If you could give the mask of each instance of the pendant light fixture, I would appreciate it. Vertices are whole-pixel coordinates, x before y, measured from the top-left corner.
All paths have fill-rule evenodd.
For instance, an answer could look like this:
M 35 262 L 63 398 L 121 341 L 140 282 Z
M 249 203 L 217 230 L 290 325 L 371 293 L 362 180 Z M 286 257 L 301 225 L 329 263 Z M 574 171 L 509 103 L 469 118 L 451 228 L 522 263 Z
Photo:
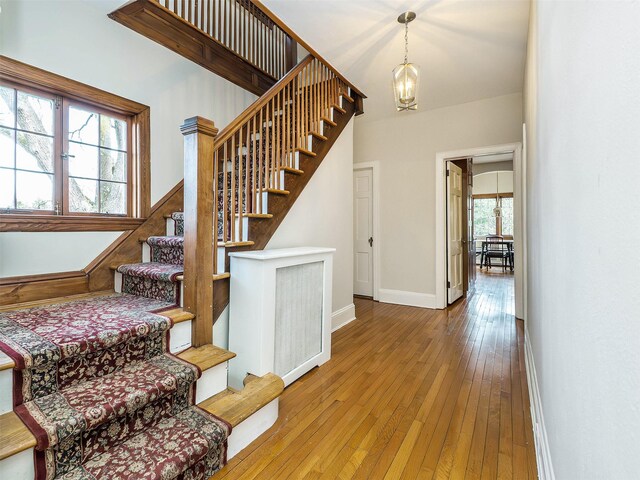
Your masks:
M 408 11 L 399 16 L 397 20 L 400 23 L 405 25 L 405 51 L 404 62 L 396 67 L 393 71 L 393 86 L 397 111 L 417 110 L 417 99 L 419 76 L 419 72 L 417 66 L 408 62 L 408 24 L 416 18 L 416 13 Z
M 496 218 L 498 218 L 502 216 L 502 211 L 500 199 L 499 194 L 499 173 L 500 172 L 496 171 L 496 206 L 493 210 L 493 213 Z

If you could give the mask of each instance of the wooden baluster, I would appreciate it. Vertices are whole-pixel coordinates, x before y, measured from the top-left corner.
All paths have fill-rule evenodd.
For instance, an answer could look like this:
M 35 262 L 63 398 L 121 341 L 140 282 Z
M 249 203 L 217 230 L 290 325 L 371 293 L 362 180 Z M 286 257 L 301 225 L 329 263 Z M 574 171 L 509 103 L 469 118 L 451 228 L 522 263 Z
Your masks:
M 227 8 L 228 2 L 231 0 L 223 0 L 224 4 L 224 14 L 223 18 L 224 26 L 224 31 L 223 35 L 224 37 L 223 44 L 227 46 L 229 46 L 229 22 L 230 22 L 228 13 Z
M 200 21 L 198 9 L 199 5 L 199 1 L 203 1 L 201 0 L 194 0 L 193 7 L 193 24 L 197 27 L 199 28 L 199 19 Z
M 251 159 L 251 130 L 250 128 L 251 124 L 251 120 L 249 120 L 246 125 L 246 145 L 245 149 L 246 153 L 244 160 L 245 170 L 245 179 L 243 193 L 243 213 L 251 211 L 252 200 L 250 196 L 251 188 L 250 181 L 251 169 L 250 165 Z
M 240 128 L 238 138 L 238 179 L 236 188 L 237 194 L 237 213 L 234 217 L 234 224 L 238 218 L 237 233 L 237 241 L 242 241 L 243 239 L 242 212 L 243 214 L 243 194 L 245 190 L 243 186 L 244 174 L 243 143 L 243 128 Z
M 252 130 L 253 134 L 252 141 L 252 150 L 251 154 L 252 158 L 251 183 L 251 212 L 256 214 L 257 210 L 256 194 L 257 190 L 256 180 L 257 174 L 256 153 L 256 144 L 257 138 L 256 121 L 257 119 L 255 115 L 252 119 Z
M 271 108 L 271 122 L 270 129 L 271 133 L 270 158 L 269 171 L 268 182 L 268 188 L 270 188 L 274 185 L 273 178 L 273 171 L 275 156 L 275 101 L 273 98 L 270 102 Z
M 276 112 L 275 119 L 275 140 L 273 173 L 275 188 L 280 189 L 280 139 L 282 127 L 281 123 L 282 115 L 280 96 L 281 92 L 278 92 L 275 97 Z
M 303 73 L 299 73 L 295 79 L 296 110 L 296 132 L 294 149 L 300 147 L 302 143 L 301 112 L 301 101 L 302 97 L 300 87 L 300 82 L 302 74 Z M 294 154 L 295 156 L 295 149 Z
M 222 1 L 225 1 L 223 0 L 217 0 L 217 30 L 216 39 L 217 39 L 222 43 L 224 43 L 223 38 L 223 10 Z
M 285 113 L 284 128 L 285 133 L 284 144 L 284 154 L 283 158 L 284 166 L 290 166 L 289 148 L 290 138 L 290 121 L 291 123 L 290 114 L 290 100 L 289 96 L 290 92 L 290 84 L 286 84 L 284 91 L 285 91 L 284 100 L 285 105 L 284 108 Z
M 218 132 L 212 121 L 199 117 L 193 117 L 185 121 L 181 128 L 184 140 L 184 309 L 195 315 L 192 325 L 192 345 L 196 347 L 213 343 L 213 257 L 214 251 L 212 242 L 214 202 L 214 140 Z
M 216 145 L 214 154 L 213 177 L 213 212 L 212 231 L 213 239 L 212 237 L 213 255 L 213 274 L 217 274 L 218 270 L 217 245 L 217 238 L 219 211 L 219 205 L 218 196 L 220 195 L 218 181 L 219 183 L 220 154 L 219 156 L 220 150 Z
M 263 200 L 264 168 L 266 152 L 263 151 L 263 146 L 266 140 L 265 134 L 264 121 L 264 117 L 263 113 L 266 109 L 262 108 L 259 115 L 259 125 L 258 127 L 260 131 L 259 154 L 258 161 L 259 159 L 258 183 L 259 187 L 258 196 L 258 203 L 259 201 L 258 212 L 260 213 L 264 213 L 262 200 Z
M 234 222 L 236 207 L 235 201 L 236 193 L 236 134 L 233 134 L 231 140 L 231 180 L 230 213 L 229 217 L 230 225 L 230 234 L 229 241 L 234 242 L 236 241 L 236 237 L 235 220 Z
M 227 241 L 228 233 L 228 217 L 229 207 L 228 203 L 229 193 L 228 187 L 229 179 L 229 169 L 228 146 L 229 142 L 225 141 L 224 145 L 223 166 L 223 181 L 222 190 L 223 198 L 222 221 L 223 225 L 222 232 L 222 238 L 218 239 L 216 234 L 216 242 L 220 239 L 223 243 Z

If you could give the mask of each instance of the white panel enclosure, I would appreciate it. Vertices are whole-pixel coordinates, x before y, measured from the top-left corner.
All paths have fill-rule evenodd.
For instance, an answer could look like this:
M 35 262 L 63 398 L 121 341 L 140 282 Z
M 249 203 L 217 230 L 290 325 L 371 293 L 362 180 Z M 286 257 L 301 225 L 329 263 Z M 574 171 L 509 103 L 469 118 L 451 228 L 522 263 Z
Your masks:
M 229 317 L 229 349 L 238 355 L 229 362 L 229 386 L 238 389 L 243 388 L 243 379 L 250 373 L 259 376 L 272 372 L 282 377 L 286 386 L 314 367 L 323 364 L 330 358 L 331 322 L 332 266 L 334 248 L 301 247 L 281 249 L 231 253 L 231 271 Z
M 275 373 L 282 377 L 321 352 L 322 348 L 323 294 L 323 261 L 306 264 L 280 268 L 276 269 L 276 302 L 275 325 Z

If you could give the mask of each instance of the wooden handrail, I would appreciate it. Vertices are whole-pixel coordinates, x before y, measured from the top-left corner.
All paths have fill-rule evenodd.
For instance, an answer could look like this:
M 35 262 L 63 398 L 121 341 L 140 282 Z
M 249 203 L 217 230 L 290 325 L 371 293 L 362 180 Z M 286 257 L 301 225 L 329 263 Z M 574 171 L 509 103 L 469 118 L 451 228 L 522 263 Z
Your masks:
M 255 5 L 277 25 L 301 46 L 328 67 L 329 67 L 334 74 L 348 85 L 350 89 L 362 98 L 367 98 L 365 94 L 361 91 L 334 67 L 322 56 L 298 35 L 259 0 L 250 0 Z
M 314 57 L 308 54 L 304 59 L 275 84 L 252 104 L 248 107 L 221 131 L 217 136 L 216 143 L 220 144 L 228 140 L 233 133 L 237 131 L 238 127 L 242 125 L 257 112 L 258 112 L 279 92 L 309 64 L 313 61 Z

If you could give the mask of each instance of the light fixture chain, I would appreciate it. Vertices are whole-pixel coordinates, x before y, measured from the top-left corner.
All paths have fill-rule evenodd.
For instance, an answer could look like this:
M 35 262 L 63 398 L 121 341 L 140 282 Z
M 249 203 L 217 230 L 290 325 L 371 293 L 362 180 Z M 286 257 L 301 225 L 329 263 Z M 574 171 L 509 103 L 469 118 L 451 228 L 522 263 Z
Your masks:
M 408 62 L 408 23 L 410 22 L 405 22 L 405 54 L 404 63 L 407 64 Z

